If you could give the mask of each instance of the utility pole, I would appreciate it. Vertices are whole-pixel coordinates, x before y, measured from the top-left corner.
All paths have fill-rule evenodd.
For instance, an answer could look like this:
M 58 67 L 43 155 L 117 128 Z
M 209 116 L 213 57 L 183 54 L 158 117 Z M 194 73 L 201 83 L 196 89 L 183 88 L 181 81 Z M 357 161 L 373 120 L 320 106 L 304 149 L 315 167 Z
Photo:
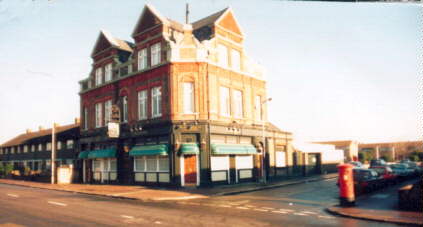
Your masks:
M 262 159 L 262 163 L 261 161 L 262 167 L 262 179 L 263 183 L 267 183 L 267 178 L 266 180 L 267 174 L 265 171 L 265 166 L 266 148 L 265 128 L 266 119 L 263 117 L 262 122 L 262 138 L 263 144 Z M 264 103 L 265 105 L 267 102 L 272 100 L 272 98 L 268 98 L 261 102 L 261 107 L 260 107 L 262 110 L 261 109 L 262 114 L 262 116 L 264 112 L 263 109 Z
M 54 123 L 53 122 L 52 133 L 52 139 L 51 160 L 51 184 L 55 184 L 56 173 L 55 169 L 56 167 L 55 163 L 56 155 L 56 143 L 55 128 L 56 124 Z

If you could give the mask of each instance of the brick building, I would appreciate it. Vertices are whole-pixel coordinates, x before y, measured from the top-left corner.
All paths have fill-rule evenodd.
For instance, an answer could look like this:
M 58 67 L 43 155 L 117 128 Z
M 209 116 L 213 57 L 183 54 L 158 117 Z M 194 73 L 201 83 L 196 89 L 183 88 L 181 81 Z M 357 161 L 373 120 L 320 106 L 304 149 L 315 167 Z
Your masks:
M 44 129 L 42 126 L 36 131 L 32 131 L 28 129 L 23 133 L 0 145 L 0 160 L 2 165 L 12 164 L 14 169 L 23 172 L 24 168 L 30 170 L 34 180 L 46 181 L 50 181 L 51 172 L 51 161 L 52 139 L 52 129 Z M 61 126 L 57 125 L 55 130 L 56 136 L 56 166 L 65 165 L 73 165 L 76 169 L 78 166 L 78 161 L 77 157 L 79 152 L 79 120 L 76 118 L 74 124 L 65 125 Z M 78 174 L 77 170 L 74 174 L 75 178 L 74 180 L 78 180 Z
M 134 43 L 118 39 L 105 31 L 101 31 L 92 51 L 92 70 L 88 77 L 80 82 L 81 88 L 81 152 L 79 156 L 83 161 L 84 182 L 189 186 L 228 184 L 257 180 L 263 171 L 268 178 L 289 175 L 294 156 L 291 145 L 291 133 L 282 131 L 267 121 L 266 94 L 266 82 L 263 77 L 261 68 L 246 55 L 243 45 L 244 35 L 231 9 L 227 8 L 193 23 L 183 24 L 164 17 L 151 6 L 146 4 L 133 31 L 132 36 Z M 107 126 L 117 112 L 119 117 L 120 133 L 118 138 L 109 138 Z M 263 169 L 261 151 L 266 150 Z
M 419 152 L 423 152 L 423 141 L 399 141 L 397 142 L 393 142 L 371 143 L 360 143 L 358 146 L 360 152 L 367 152 L 371 153 L 373 158 L 380 158 L 384 157 L 393 160 L 398 160 L 407 159 L 411 153 L 415 151 Z

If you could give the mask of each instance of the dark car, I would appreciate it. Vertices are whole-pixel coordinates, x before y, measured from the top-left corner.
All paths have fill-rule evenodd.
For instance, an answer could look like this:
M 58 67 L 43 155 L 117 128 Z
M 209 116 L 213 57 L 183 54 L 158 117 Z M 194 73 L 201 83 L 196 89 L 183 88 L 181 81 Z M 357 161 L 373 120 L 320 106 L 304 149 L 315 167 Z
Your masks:
M 401 161 L 401 164 L 406 164 L 408 167 L 408 169 L 412 170 L 416 176 L 420 174 L 422 174 L 423 170 L 416 162 L 413 162 L 408 160 L 405 160 Z
M 407 164 L 401 163 L 397 164 L 394 164 L 390 165 L 391 169 L 393 170 L 396 175 L 398 175 L 399 179 L 403 180 L 408 178 L 412 176 L 414 174 L 414 170 L 410 169 Z
M 355 168 L 353 170 L 354 186 L 354 190 L 356 195 L 359 195 L 365 193 L 370 192 L 377 189 L 381 187 L 383 183 L 383 178 L 375 171 L 371 169 Z
M 382 159 L 374 159 L 370 161 L 370 168 L 371 168 L 375 166 L 385 166 L 387 165 L 385 161 Z
M 383 179 L 385 185 L 394 184 L 398 182 L 398 175 L 394 173 L 392 169 L 388 166 L 375 166 L 371 168 L 369 168 L 377 172 Z

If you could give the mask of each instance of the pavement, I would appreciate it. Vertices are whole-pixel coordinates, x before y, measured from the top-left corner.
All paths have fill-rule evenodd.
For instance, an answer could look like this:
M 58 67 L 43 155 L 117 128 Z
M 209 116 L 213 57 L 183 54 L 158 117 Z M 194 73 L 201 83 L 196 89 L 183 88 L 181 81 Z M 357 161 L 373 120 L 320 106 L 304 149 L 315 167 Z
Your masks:
M 3 184 L 16 185 L 28 187 L 55 190 L 94 195 L 111 197 L 123 199 L 130 199 L 148 201 L 181 200 L 207 198 L 211 196 L 218 196 L 231 195 L 275 188 L 291 185 L 328 179 L 335 178 L 339 175 L 336 173 L 306 177 L 302 177 L 277 181 L 273 181 L 266 184 L 254 182 L 205 188 L 199 188 L 195 187 L 191 188 L 180 188 L 176 189 L 125 185 L 111 185 L 89 184 L 54 184 L 38 182 L 6 179 L 0 179 L 0 183 Z
M 413 183 L 417 180 L 411 180 L 404 183 L 365 195 L 356 198 L 355 207 L 341 207 L 337 205 L 327 208 L 328 212 L 339 216 L 382 222 L 386 222 L 398 224 L 409 225 L 423 226 L 423 212 L 415 211 L 400 210 L 398 207 L 398 188 L 411 183 Z

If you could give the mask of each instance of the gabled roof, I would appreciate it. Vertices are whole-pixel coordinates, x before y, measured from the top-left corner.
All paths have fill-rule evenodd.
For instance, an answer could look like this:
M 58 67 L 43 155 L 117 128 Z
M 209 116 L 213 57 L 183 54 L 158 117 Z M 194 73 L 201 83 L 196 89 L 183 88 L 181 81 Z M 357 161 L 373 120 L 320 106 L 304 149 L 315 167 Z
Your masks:
M 113 37 L 113 35 L 109 32 L 103 29 L 99 31 L 101 32 L 100 33 L 94 46 L 91 56 L 93 56 L 98 52 L 105 48 L 103 47 L 102 46 L 103 42 L 107 42 L 111 47 L 129 52 L 133 51 L 130 45 L 130 42 L 126 41 Z
M 20 145 L 26 142 L 26 141 L 40 137 L 47 136 L 52 134 L 52 130 L 51 128 L 49 129 L 45 129 L 33 132 L 25 133 L 19 135 L 4 143 L 0 145 L 0 147 L 6 147 Z M 79 123 L 75 123 L 70 125 L 58 126 L 56 128 L 56 133 L 60 133 L 74 128 L 78 128 L 79 127 Z
M 193 28 L 194 30 L 198 28 L 200 28 L 204 26 L 214 24 L 224 13 L 230 9 L 229 7 L 226 8 L 220 11 L 210 15 L 204 18 L 192 23 Z
M 169 23 L 168 19 L 167 19 L 160 14 L 154 7 L 148 4 L 146 4 L 140 16 L 132 33 L 132 37 L 133 36 L 141 32 L 140 30 L 142 23 L 146 23 L 144 17 L 146 14 L 150 13 L 163 24 L 167 24 Z

